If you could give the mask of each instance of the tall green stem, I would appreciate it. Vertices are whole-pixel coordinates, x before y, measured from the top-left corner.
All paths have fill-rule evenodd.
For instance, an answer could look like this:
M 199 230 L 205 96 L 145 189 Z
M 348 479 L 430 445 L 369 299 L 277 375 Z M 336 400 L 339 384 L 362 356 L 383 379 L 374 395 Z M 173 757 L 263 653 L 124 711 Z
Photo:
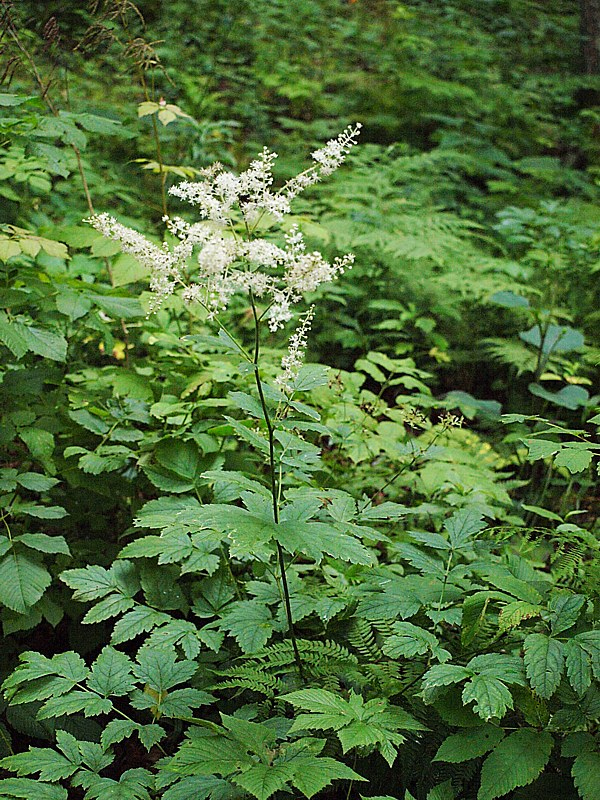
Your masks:
M 259 365 L 260 347 L 260 322 L 253 295 L 251 291 L 250 298 L 255 326 L 255 341 L 253 361 L 255 379 L 268 435 L 269 449 L 269 466 L 274 523 L 279 524 L 279 511 L 278 490 L 276 472 L 274 431 L 267 405 L 260 377 Z M 277 541 L 276 546 L 288 626 L 288 631 L 300 677 L 304 680 L 304 671 L 294 631 L 290 596 L 286 572 L 284 552 L 281 544 Z

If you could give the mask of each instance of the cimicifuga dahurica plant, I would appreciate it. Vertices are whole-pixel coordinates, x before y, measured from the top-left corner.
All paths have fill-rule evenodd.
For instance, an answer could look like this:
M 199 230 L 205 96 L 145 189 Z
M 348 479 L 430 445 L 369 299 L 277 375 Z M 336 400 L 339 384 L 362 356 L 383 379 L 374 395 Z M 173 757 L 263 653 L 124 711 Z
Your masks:
M 302 233 L 297 224 L 285 227 L 285 218 L 291 211 L 291 202 L 304 190 L 332 173 L 341 165 L 356 142 L 361 126 L 358 122 L 312 153 L 313 164 L 278 190 L 274 189 L 273 167 L 277 154 L 265 148 L 239 176 L 226 170 L 218 162 L 204 170 L 199 181 L 185 181 L 170 188 L 170 194 L 188 202 L 197 210 L 201 221 L 190 223 L 179 217 L 164 217 L 165 225 L 179 243 L 158 245 L 104 213 L 92 217 L 89 222 L 106 237 L 118 242 L 125 253 L 131 254 L 148 268 L 153 296 L 151 310 L 157 309 L 166 298 L 179 290 L 186 304 L 201 306 L 253 370 L 260 410 L 258 415 L 266 430 L 271 499 L 270 522 L 277 526 L 281 521 L 283 472 L 301 463 L 306 470 L 309 461 L 302 438 L 290 430 L 288 412 L 296 392 L 314 308 L 304 314 L 290 340 L 288 353 L 282 360 L 282 372 L 275 382 L 277 387 L 266 387 L 261 376 L 261 329 L 265 323 L 273 333 L 293 319 L 294 309 L 306 293 L 315 291 L 321 284 L 334 280 L 353 264 L 354 255 L 347 254 L 329 263 L 320 252 L 308 250 Z M 221 319 L 233 296 L 239 293 L 245 295 L 251 307 L 255 331 L 253 348 L 247 349 L 228 331 Z M 281 583 L 291 639 L 300 674 L 303 668 L 294 633 L 290 594 L 286 575 L 284 543 L 275 536 Z M 262 436 L 241 426 L 234 427 L 262 449 Z M 241 399 L 241 407 L 256 417 L 256 407 L 252 398 Z M 296 464 L 288 463 L 292 452 L 306 455 Z M 272 230 L 277 226 L 284 229 L 278 239 Z

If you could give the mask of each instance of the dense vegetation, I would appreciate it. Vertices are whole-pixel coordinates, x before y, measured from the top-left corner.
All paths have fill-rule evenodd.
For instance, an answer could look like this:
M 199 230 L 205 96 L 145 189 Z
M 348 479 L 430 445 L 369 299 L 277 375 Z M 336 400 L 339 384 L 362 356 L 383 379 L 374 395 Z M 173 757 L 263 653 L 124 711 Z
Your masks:
M 600 89 L 597 0 L 297 0 L 91 0 L 0 0 L 0 210 L 1 618 L 0 798 L 42 800 L 230 800 L 305 797 L 388 800 L 600 799 L 600 592 L 598 463 L 600 331 Z

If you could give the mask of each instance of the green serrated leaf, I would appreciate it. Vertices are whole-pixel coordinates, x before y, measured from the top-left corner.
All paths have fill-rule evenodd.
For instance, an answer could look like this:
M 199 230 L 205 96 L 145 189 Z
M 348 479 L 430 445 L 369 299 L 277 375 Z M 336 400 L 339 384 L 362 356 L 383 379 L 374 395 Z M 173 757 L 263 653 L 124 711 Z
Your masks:
M 162 624 L 167 622 L 171 619 L 167 614 L 145 606 L 138 606 L 125 614 L 115 625 L 111 639 L 113 644 L 120 644 L 126 641 L 133 639 L 142 633 L 145 633 Z
M 513 702 L 511 694 L 507 687 L 498 679 L 489 675 L 482 674 L 474 676 L 465 686 L 462 693 L 463 702 L 467 704 L 472 701 L 475 703 L 473 709 L 482 719 L 487 720 L 494 718 L 502 718 L 508 709 L 513 707 Z
M 0 602 L 14 611 L 23 614 L 40 599 L 51 582 L 51 575 L 40 563 L 30 556 L 14 550 L 0 559 Z
M 39 773 L 39 780 L 54 782 L 70 777 L 79 767 L 78 763 L 73 763 L 64 756 L 53 750 L 46 748 L 30 747 L 28 751 L 19 753 L 0 760 L 1 767 L 17 774 L 19 777 Z
M 600 754 L 596 752 L 587 752 L 579 754 L 572 765 L 572 774 L 575 785 L 582 799 L 583 800 L 600 800 Z
M 232 603 L 228 606 L 227 614 L 222 618 L 221 627 L 232 635 L 236 640 L 244 653 L 253 653 L 258 651 L 265 645 L 272 635 L 274 622 L 269 608 L 261 603 L 257 602 L 240 601 Z
M 556 635 L 571 628 L 576 622 L 580 614 L 580 612 L 586 600 L 584 595 L 559 593 L 552 596 L 549 603 L 549 618 L 552 634 Z
M 567 468 L 570 473 L 573 474 L 586 470 L 591 463 L 593 454 L 592 450 L 581 449 L 577 449 L 566 446 L 555 456 L 554 462 L 555 466 Z
M 132 673 L 132 663 L 127 656 L 110 646 L 105 646 L 92 666 L 87 682 L 89 688 L 105 697 L 110 695 L 119 696 L 127 694 L 136 685 Z
M 344 764 L 329 757 L 318 757 L 300 753 L 292 762 L 295 768 L 295 772 L 292 784 L 309 799 L 336 780 L 359 781 L 367 780 Z
M 85 615 L 82 620 L 82 624 L 92 624 L 103 621 L 123 613 L 131 609 L 134 605 L 133 599 L 117 594 L 111 594 L 92 607 Z
M 559 684 L 564 668 L 564 644 L 543 634 L 533 633 L 524 638 L 524 659 L 527 675 L 533 688 L 541 697 L 548 699 L 553 695 Z
M 70 551 L 66 540 L 61 536 L 52 536 L 41 533 L 26 533 L 14 538 L 14 541 L 18 541 L 30 548 L 45 553 L 58 553 L 70 555 Z
M 293 765 L 288 763 L 280 764 L 256 764 L 240 774 L 234 775 L 232 779 L 235 784 L 240 786 L 259 800 L 267 800 L 277 791 L 281 789 L 294 777 L 295 773 Z
M 110 700 L 96 696 L 90 692 L 76 690 L 59 697 L 52 697 L 44 703 L 38 712 L 37 719 L 47 719 L 84 712 L 85 717 L 96 716 L 109 713 L 113 710 L 113 706 Z
M 67 790 L 62 787 L 56 785 L 33 780 L 25 778 L 7 778 L 0 781 L 0 797 L 5 798 L 19 798 L 19 800 L 53 800 L 68 800 Z
M 482 756 L 497 746 L 504 736 L 504 732 L 501 728 L 490 725 L 486 725 L 472 728 L 448 736 L 441 745 L 433 760 L 454 763 L 458 763 Z
M 591 658 L 588 652 L 574 639 L 565 641 L 566 665 L 567 675 L 570 683 L 576 693 L 582 696 L 590 688 L 592 677 Z
M 133 665 L 133 672 L 140 680 L 148 684 L 154 691 L 160 695 L 175 686 L 191 679 L 198 669 L 196 661 L 187 660 L 177 661 L 174 648 L 167 647 L 159 649 L 144 647 L 138 652 L 137 663 Z
M 482 767 L 480 788 L 476 800 L 493 800 L 504 795 L 518 787 L 527 785 L 536 779 L 542 771 L 549 759 L 553 744 L 552 736 L 548 732 L 524 728 L 513 733 L 501 741 L 486 759 Z

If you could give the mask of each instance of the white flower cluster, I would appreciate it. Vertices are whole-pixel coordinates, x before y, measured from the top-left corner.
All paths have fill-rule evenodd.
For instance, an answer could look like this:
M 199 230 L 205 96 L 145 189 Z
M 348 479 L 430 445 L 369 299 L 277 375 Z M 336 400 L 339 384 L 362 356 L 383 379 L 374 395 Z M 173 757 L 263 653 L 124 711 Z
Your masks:
M 335 170 L 343 161 L 356 140 L 361 126 L 357 124 L 328 142 L 325 147 L 312 153 L 314 165 L 284 185 L 281 190 L 274 192 L 272 168 L 277 155 L 265 149 L 239 177 L 225 170 L 217 163 L 203 172 L 203 181 L 182 183 L 169 189 L 171 194 L 186 200 L 198 208 L 202 221 L 191 225 L 178 217 L 165 219 L 168 229 L 179 241 L 174 247 L 154 244 L 137 232 L 121 224 L 107 214 L 99 214 L 90 219 L 91 224 L 105 236 L 120 243 L 123 251 L 131 254 L 149 269 L 151 288 L 154 294 L 151 310 L 155 309 L 180 286 L 185 302 L 200 302 L 212 317 L 226 309 L 233 294 L 241 291 L 265 300 L 268 306 L 266 317 L 271 330 L 276 331 L 292 318 L 292 306 L 300 301 L 304 293 L 313 291 L 321 284 L 334 279 L 352 265 L 354 257 L 350 254 L 328 263 L 318 251 L 308 252 L 301 232 L 294 225 L 288 232 L 281 247 L 265 239 L 252 237 L 253 228 L 263 215 L 268 213 L 280 221 L 290 210 L 290 203 L 301 191 Z M 196 267 L 191 261 L 196 252 Z
M 290 210 L 290 201 L 308 187 L 318 182 L 322 177 L 330 174 L 342 164 L 351 148 L 355 145 L 362 126 L 358 123 L 354 126 L 349 126 L 337 137 L 329 141 L 324 148 L 311 153 L 315 164 L 307 170 L 291 180 L 278 192 L 272 191 L 273 177 L 272 170 L 277 154 L 265 148 L 257 158 L 251 162 L 249 168 L 238 176 L 222 170 L 221 164 L 217 164 L 204 171 L 204 180 L 197 182 L 185 181 L 169 189 L 169 193 L 197 206 L 201 217 L 222 224 L 227 224 L 235 204 L 239 207 L 247 224 L 253 226 L 264 213 L 269 213 L 280 221 Z
M 281 365 L 283 369 L 283 373 L 274 380 L 283 390 L 289 393 L 293 393 L 293 384 L 297 378 L 303 363 L 306 349 L 308 336 L 314 316 L 314 305 L 309 308 L 300 324 L 290 338 L 288 346 L 288 354 L 282 358 Z

